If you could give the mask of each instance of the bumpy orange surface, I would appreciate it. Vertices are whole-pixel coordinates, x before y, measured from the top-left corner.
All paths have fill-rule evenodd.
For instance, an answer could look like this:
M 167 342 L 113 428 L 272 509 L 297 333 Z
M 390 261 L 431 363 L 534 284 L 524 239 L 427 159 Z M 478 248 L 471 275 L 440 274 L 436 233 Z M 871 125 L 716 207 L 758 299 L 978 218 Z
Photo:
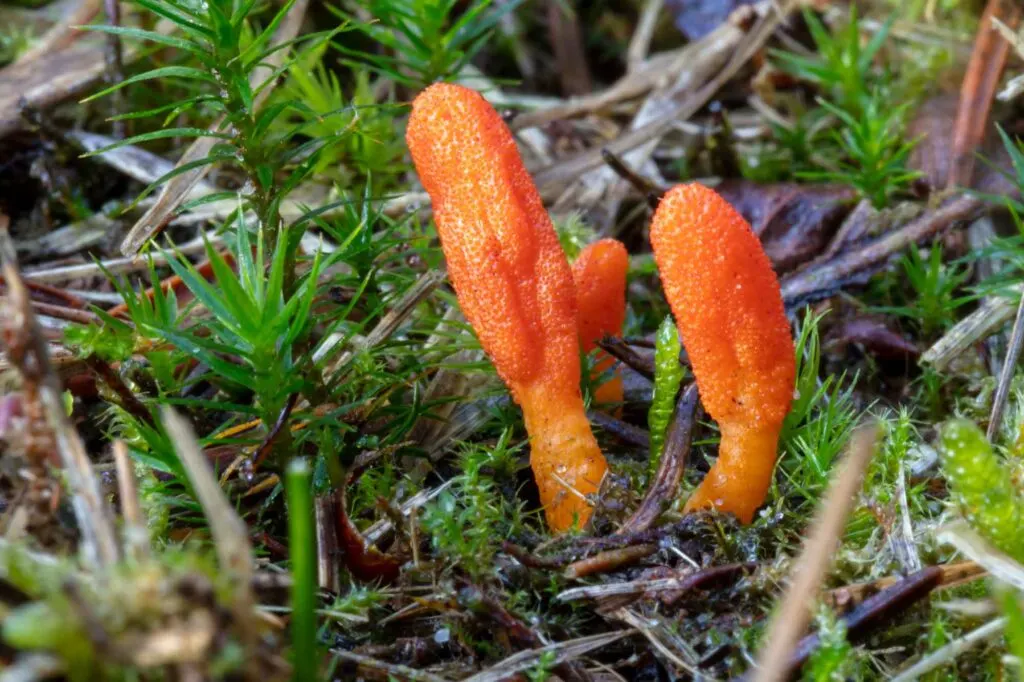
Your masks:
M 629 259 L 625 245 L 614 239 L 602 239 L 585 247 L 572 265 L 578 311 L 578 331 L 580 345 L 586 354 L 597 348 L 597 342 L 608 335 L 621 335 L 625 316 L 625 290 Z M 621 375 L 617 372 L 599 385 L 594 392 L 594 402 L 620 404 L 623 400 L 623 387 Z M 596 380 L 614 364 L 614 358 L 600 351 L 592 371 Z
M 496 111 L 476 92 L 455 84 L 433 84 L 415 99 L 406 137 L 416 169 L 430 197 L 449 273 L 462 309 L 499 373 L 522 410 L 531 441 L 531 464 L 549 525 L 559 531 L 570 527 L 575 519 L 585 523 L 592 511 L 584 496 L 597 492 L 607 467 L 586 417 L 579 388 L 580 368 L 577 335 L 575 290 L 571 271 L 537 191 L 522 162 L 510 132 Z
M 780 429 L 792 402 L 795 380 L 794 348 L 777 279 L 759 241 L 741 215 L 716 192 L 697 183 L 674 187 L 663 198 L 655 214 L 650 236 L 663 285 L 691 363 L 703 405 L 720 426 L 721 438 L 718 460 L 687 504 L 687 509 L 714 507 L 733 514 L 748 523 L 770 487 Z

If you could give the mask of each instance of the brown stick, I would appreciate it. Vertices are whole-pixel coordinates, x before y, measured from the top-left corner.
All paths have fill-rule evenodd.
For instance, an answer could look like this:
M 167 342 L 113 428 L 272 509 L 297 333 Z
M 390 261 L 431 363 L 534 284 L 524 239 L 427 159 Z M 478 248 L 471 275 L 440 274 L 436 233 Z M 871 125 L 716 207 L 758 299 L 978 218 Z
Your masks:
M 683 473 L 690 449 L 694 424 L 696 420 L 698 401 L 697 385 L 692 383 L 685 390 L 677 403 L 672 422 L 667 433 L 659 468 L 643 500 L 635 512 L 623 525 L 616 534 L 627 534 L 646 530 L 651 527 L 671 502 L 677 490 Z
M 939 567 L 931 566 L 915 573 L 886 588 L 866 601 L 842 619 L 846 625 L 848 639 L 852 642 L 861 641 L 877 627 L 925 597 L 941 583 L 942 571 Z M 820 636 L 815 632 L 801 639 L 788 661 L 785 676 L 789 677 L 801 667 L 820 645 Z
M 959 193 L 937 208 L 914 220 L 903 227 L 880 238 L 862 249 L 842 253 L 833 258 L 782 278 L 781 286 L 784 302 L 790 307 L 829 296 L 853 278 L 883 264 L 890 258 L 902 252 L 905 248 L 932 237 L 955 223 L 972 219 L 984 210 L 985 204 L 981 198 Z
M 604 351 L 646 378 L 653 381 L 655 373 L 653 357 L 645 357 L 636 352 L 633 348 L 622 339 L 615 337 L 606 337 L 598 341 L 598 346 Z
M 766 641 L 758 656 L 758 666 L 753 678 L 755 682 L 780 682 L 785 679 L 791 663 L 791 651 L 808 624 L 810 617 L 809 606 L 833 558 L 834 550 L 850 511 L 854 505 L 863 474 L 875 451 L 879 433 L 877 425 L 860 427 L 852 437 L 849 452 L 826 497 L 817 514 L 803 551 L 794 568 L 792 580 L 781 605 L 768 628 Z
M 962 83 L 956 121 L 953 129 L 952 152 L 953 157 L 947 181 L 948 187 L 968 187 L 971 183 L 977 150 L 981 148 L 988 126 L 992 103 L 1007 61 L 1010 45 L 993 27 L 993 18 L 997 18 L 1011 28 L 1016 28 L 1021 14 L 1019 3 L 1011 0 L 988 0 L 977 30 L 972 55 Z
M 644 544 L 606 551 L 570 564 L 564 571 L 565 578 L 574 579 L 615 570 L 621 567 L 630 565 L 656 552 L 658 545 L 650 544 Z
M 39 397 L 51 428 L 72 495 L 73 507 L 82 537 L 81 546 L 84 559 L 96 567 L 110 566 L 118 559 L 118 549 L 109 512 L 81 438 L 65 412 L 62 383 L 51 362 L 48 345 L 30 304 L 29 294 L 18 270 L 14 244 L 7 230 L 8 218 L 0 213 L 0 264 L 8 289 L 9 309 L 3 325 L 0 341 L 8 351 L 12 363 L 24 373 L 31 373 L 31 379 L 39 386 Z

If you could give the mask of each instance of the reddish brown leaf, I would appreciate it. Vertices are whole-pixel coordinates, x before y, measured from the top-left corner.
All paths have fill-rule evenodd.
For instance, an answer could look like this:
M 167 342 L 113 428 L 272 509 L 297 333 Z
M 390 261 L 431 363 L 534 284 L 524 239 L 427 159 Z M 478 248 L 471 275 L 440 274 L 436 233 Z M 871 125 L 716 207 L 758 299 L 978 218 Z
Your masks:
M 1006 63 L 1009 51 L 1009 43 L 993 29 L 992 19 L 997 18 L 1014 30 L 1020 18 L 1021 10 L 1018 3 L 1011 0 L 989 0 L 978 27 L 972 54 L 961 88 L 956 121 L 953 129 L 952 150 L 952 160 L 947 179 L 947 186 L 969 186 L 972 180 L 975 164 L 975 153 L 981 146 L 989 127 L 989 118 L 993 99 Z
M 952 149 L 949 138 L 956 116 L 959 96 L 954 93 L 943 93 L 925 100 L 918 109 L 907 127 L 907 138 L 918 141 L 908 159 L 908 167 L 922 173 L 922 180 L 926 181 L 930 189 L 942 189 L 946 184 L 952 163 Z
M 908 358 L 916 358 L 921 351 L 910 341 L 890 328 L 880 320 L 864 317 L 859 317 L 846 320 L 838 324 L 830 333 L 830 344 L 840 347 L 855 344 L 861 345 L 868 353 L 884 360 L 904 360 Z
M 339 544 L 345 566 L 355 579 L 364 582 L 377 581 L 386 584 L 392 583 L 399 577 L 400 563 L 393 558 L 380 552 L 376 547 L 369 545 L 349 518 L 343 502 L 337 502 L 336 511 Z
M 727 180 L 716 187 L 717 191 L 747 219 L 755 233 L 759 236 L 770 259 L 778 272 L 785 272 L 805 262 L 823 250 L 855 203 L 856 195 L 851 188 L 835 185 L 802 185 L 794 183 L 760 184 L 746 180 Z

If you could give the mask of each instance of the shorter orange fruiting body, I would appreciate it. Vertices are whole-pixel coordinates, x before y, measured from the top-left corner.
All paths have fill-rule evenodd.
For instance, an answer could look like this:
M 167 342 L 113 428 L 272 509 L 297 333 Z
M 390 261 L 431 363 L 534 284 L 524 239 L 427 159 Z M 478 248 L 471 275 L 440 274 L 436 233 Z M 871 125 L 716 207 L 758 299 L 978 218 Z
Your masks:
M 621 335 L 626 313 L 625 289 L 629 260 L 628 252 L 622 243 L 614 239 L 602 239 L 585 247 L 571 266 L 576 290 L 579 342 L 583 351 L 588 354 L 597 347 L 597 342 L 609 335 Z M 623 400 L 623 385 L 620 373 L 616 371 L 594 389 L 594 401 L 599 404 L 609 404 L 620 405 Z M 592 370 L 593 377 L 597 382 L 614 364 L 614 358 L 600 350 Z
M 703 406 L 720 425 L 721 439 L 717 461 L 687 504 L 688 510 L 712 507 L 733 514 L 747 524 L 766 496 L 772 478 L 781 426 L 791 405 L 795 382 L 795 354 L 778 281 L 759 241 L 741 215 L 715 191 L 695 183 L 675 187 L 662 198 L 651 225 L 651 241 L 664 288 L 690 360 Z
M 592 510 L 585 496 L 596 493 L 608 468 L 586 417 L 579 388 L 580 370 L 575 291 L 570 267 L 539 195 L 523 164 L 510 131 L 496 111 L 477 92 L 453 84 L 434 84 L 415 98 L 406 136 L 414 164 L 433 205 L 434 217 L 448 266 L 448 272 L 463 311 L 522 411 L 531 442 L 531 464 L 549 526 L 558 532 L 587 521 Z

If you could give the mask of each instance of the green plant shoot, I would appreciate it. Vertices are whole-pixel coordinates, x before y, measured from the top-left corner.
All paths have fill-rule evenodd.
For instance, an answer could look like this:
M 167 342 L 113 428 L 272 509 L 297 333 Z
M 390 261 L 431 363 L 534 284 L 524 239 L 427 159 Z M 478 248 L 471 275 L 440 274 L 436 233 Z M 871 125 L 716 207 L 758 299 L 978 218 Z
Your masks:
M 978 426 L 969 420 L 958 418 L 946 422 L 941 429 L 941 452 L 943 469 L 954 499 L 963 512 L 968 522 L 997 548 L 1018 559 L 1024 557 L 1024 541 L 1019 533 L 1024 517 L 1024 501 L 1020 492 L 1014 487 L 1008 468 L 998 457 Z
M 674 410 L 676 399 L 685 371 L 679 360 L 681 344 L 677 328 L 671 316 L 666 316 L 657 331 L 655 349 L 655 379 L 651 406 L 648 413 L 648 423 L 651 447 L 650 470 L 655 471 L 659 463 L 668 427 Z

